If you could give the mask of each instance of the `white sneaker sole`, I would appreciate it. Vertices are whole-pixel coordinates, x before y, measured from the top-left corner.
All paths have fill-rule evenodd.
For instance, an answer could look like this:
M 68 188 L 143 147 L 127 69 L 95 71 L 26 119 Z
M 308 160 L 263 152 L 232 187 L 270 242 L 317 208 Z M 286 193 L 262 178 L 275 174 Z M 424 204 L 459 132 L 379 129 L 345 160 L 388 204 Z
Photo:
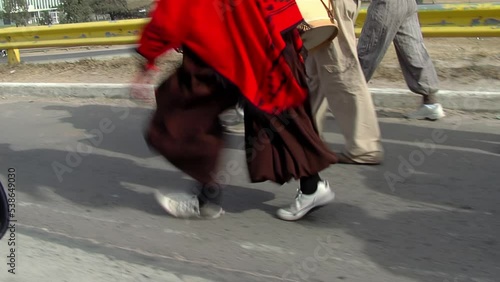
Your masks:
M 206 210 L 203 209 L 207 209 L 203 207 L 200 207 L 200 217 L 204 219 L 217 219 L 224 215 L 225 214 L 225 210 L 221 208 L 217 211 L 214 213 L 209 212 Z
M 155 198 L 160 205 L 161 206 L 162 206 L 165 211 L 172 216 L 178 218 L 196 218 L 200 216 L 198 215 L 190 215 L 178 214 L 175 212 L 175 208 L 172 207 L 172 203 L 176 202 L 164 195 L 160 192 L 159 191 L 155 191 Z
M 426 118 L 432 120 L 437 120 L 445 117 L 446 115 L 443 113 L 439 114 L 438 114 L 428 117 Z
M 428 120 L 435 121 L 445 117 L 447 115 L 443 114 L 438 114 L 429 116 L 424 116 L 414 117 L 406 116 L 407 119 L 420 120 Z
M 431 113 L 430 113 L 427 115 L 416 115 L 412 116 L 412 113 L 404 114 L 405 118 L 409 119 L 418 120 L 430 120 L 434 121 L 445 117 L 446 115 L 442 109 L 441 107 L 437 112 Z
M 334 201 L 335 197 L 335 194 L 332 190 L 331 193 L 326 197 L 322 198 L 317 202 L 313 205 L 300 211 L 296 214 L 282 214 L 278 212 L 277 215 L 280 219 L 287 221 L 294 221 L 298 220 L 302 218 L 309 213 L 313 211 L 315 211 L 325 206 Z
M 227 125 L 223 127 L 224 132 L 229 133 L 237 134 L 241 134 L 245 133 L 245 129 L 243 124 L 239 124 L 235 125 Z

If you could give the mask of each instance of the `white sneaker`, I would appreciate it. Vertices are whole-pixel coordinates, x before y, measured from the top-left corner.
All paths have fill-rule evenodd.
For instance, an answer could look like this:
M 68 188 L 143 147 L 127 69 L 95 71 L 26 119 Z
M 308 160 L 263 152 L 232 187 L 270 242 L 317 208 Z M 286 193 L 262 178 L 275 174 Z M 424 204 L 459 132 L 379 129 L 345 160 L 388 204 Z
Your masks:
M 306 195 L 301 192 L 299 187 L 294 203 L 293 203 L 287 208 L 282 208 L 277 211 L 277 215 L 280 219 L 290 221 L 298 220 L 304 216 L 313 209 L 322 207 L 333 201 L 335 197 L 335 193 L 331 189 L 329 183 L 326 181 L 319 181 L 317 189 L 315 193 L 310 195 Z
M 244 119 L 244 109 L 242 105 L 241 104 L 237 104 L 236 109 L 235 107 L 236 113 L 240 121 L 243 121 Z
M 174 217 L 179 218 L 207 218 L 214 219 L 219 217 L 224 214 L 224 210 L 219 205 L 209 202 L 204 205 L 200 208 L 198 196 L 194 195 L 189 196 L 184 194 L 176 196 L 172 195 L 167 196 L 157 191 L 155 193 L 155 198 L 164 209 L 168 213 Z
M 224 214 L 225 214 L 225 212 L 223 208 L 215 203 L 208 202 L 206 203 L 200 207 L 200 215 L 202 218 L 209 219 L 214 219 L 218 218 Z
M 223 129 L 224 129 L 225 132 L 230 133 L 239 134 L 243 134 L 245 131 L 245 125 L 242 121 L 241 123 L 239 123 L 231 125 L 224 125 Z
M 243 107 L 239 104 L 237 104 L 234 109 L 235 117 L 232 119 L 227 120 L 223 120 L 221 121 L 225 132 L 232 133 L 241 134 L 245 132 L 244 117 L 244 111 Z
M 437 120 L 446 116 L 445 115 L 445 114 L 441 105 L 441 104 L 437 103 L 435 104 L 427 104 L 422 105 L 417 111 L 404 115 L 408 118 L 411 119 L 424 120 L 422 119 Z

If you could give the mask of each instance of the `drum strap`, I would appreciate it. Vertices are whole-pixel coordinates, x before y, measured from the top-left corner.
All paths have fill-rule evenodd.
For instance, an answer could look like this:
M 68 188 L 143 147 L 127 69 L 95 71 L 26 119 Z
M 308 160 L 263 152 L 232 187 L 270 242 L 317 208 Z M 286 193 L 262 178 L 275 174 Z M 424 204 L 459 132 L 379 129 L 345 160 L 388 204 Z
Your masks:
M 333 24 L 334 22 L 335 24 L 335 21 L 333 11 L 333 7 L 331 8 L 325 4 L 326 3 L 322 0 L 320 0 L 322 3 L 327 12 L 328 16 Z M 328 4 L 331 4 L 331 0 L 330 3 Z

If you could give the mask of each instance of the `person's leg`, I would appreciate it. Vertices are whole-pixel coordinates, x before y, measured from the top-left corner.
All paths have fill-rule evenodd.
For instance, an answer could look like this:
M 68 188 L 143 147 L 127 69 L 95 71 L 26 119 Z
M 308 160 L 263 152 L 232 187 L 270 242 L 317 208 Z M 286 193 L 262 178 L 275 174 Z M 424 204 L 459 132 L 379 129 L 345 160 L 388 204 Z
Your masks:
M 366 81 L 370 81 L 376 69 L 385 55 L 406 15 L 407 1 L 379 0 L 372 0 L 367 11 L 367 15 L 359 39 L 357 47 L 358 56 Z
M 406 82 L 410 90 L 415 93 L 423 95 L 422 107 L 415 112 L 408 114 L 407 117 L 418 119 L 430 119 L 435 120 L 444 117 L 444 113 L 441 105 L 437 103 L 436 93 L 439 91 L 439 80 L 433 63 L 425 47 L 417 13 L 418 9 L 416 3 L 412 2 L 408 4 L 408 13 L 406 19 L 402 24 L 394 39 L 394 43 L 399 62 Z
M 309 53 L 306 62 L 306 69 L 309 79 L 308 83 L 311 91 L 312 104 L 317 106 L 313 108 L 318 129 L 322 132 L 324 116 L 327 112 L 320 106 L 325 95 L 346 142 L 344 151 L 339 157 L 339 162 L 346 163 L 353 162 L 361 164 L 376 164 L 381 162 L 383 157 L 383 150 L 380 139 L 380 130 L 372 98 L 358 60 L 356 48 L 356 40 L 354 25 L 358 8 L 355 2 L 351 0 L 335 0 L 333 4 L 339 31 L 336 39 L 327 48 L 320 48 Z
M 201 66 L 185 54 L 183 64 L 179 70 L 165 81 L 158 89 L 156 97 L 157 107 L 147 132 L 146 139 L 149 145 L 161 154 L 176 167 L 200 183 L 200 192 L 187 201 L 181 200 L 157 193 L 157 199 L 167 212 L 176 217 L 190 217 L 203 215 L 204 207 L 209 207 L 211 202 L 216 202 L 220 197 L 221 189 L 212 177 L 217 167 L 218 157 L 223 145 L 222 130 L 218 117 L 220 113 L 236 104 L 237 96 L 222 90 L 217 82 L 206 78 L 214 78 L 214 71 L 206 66 Z M 219 207 L 211 217 L 218 217 L 223 209 Z
M 300 188 L 293 204 L 289 207 L 278 210 L 277 216 L 284 220 L 298 220 L 308 213 L 311 209 L 326 205 L 334 199 L 334 194 L 327 181 L 321 179 L 318 173 L 337 161 L 335 154 L 328 149 L 319 136 L 314 126 L 309 104 L 292 109 L 276 116 L 263 113 L 249 105 L 245 109 L 245 126 L 246 154 L 250 180 L 254 182 L 272 181 L 279 184 L 283 184 L 293 179 L 300 180 Z

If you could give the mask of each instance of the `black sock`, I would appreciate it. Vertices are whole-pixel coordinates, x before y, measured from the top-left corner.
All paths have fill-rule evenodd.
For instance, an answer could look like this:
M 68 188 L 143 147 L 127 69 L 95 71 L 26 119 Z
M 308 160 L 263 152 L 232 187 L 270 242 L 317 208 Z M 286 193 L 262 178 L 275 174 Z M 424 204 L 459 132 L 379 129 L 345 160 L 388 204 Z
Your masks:
M 207 202 L 206 198 L 200 193 L 197 197 L 199 202 L 199 207 L 200 207 L 204 206 Z
M 321 180 L 319 174 L 317 174 L 310 176 L 301 178 L 300 181 L 300 189 L 302 193 L 308 195 L 313 194 L 316 192 L 318 184 Z
M 221 188 L 222 188 L 219 184 L 215 184 L 211 183 L 213 184 L 208 184 L 202 185 L 201 190 L 198 196 L 200 207 L 204 205 L 208 202 L 211 202 L 216 204 L 220 204 L 222 196 L 222 192 Z

